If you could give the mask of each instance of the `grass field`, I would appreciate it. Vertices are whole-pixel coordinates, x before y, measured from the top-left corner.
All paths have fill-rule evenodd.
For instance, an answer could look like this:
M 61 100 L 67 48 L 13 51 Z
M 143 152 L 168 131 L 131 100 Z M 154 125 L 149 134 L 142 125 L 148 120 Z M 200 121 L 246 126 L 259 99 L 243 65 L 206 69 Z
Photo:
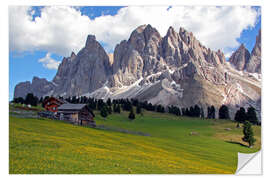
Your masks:
M 45 119 L 23 118 L 16 117 L 10 114 L 9 127 L 9 170 L 11 174 L 93 174 L 127 174 L 131 173 L 144 174 L 148 173 L 153 174 L 210 173 L 212 174 L 223 173 L 229 174 L 234 173 L 237 167 L 237 152 L 248 153 L 257 152 L 260 148 L 260 126 L 253 126 L 256 141 L 255 145 L 252 149 L 245 146 L 246 144 L 241 141 L 242 133 L 242 128 L 235 128 L 236 124 L 230 121 L 218 120 L 207 120 L 184 117 L 178 117 L 173 115 L 149 112 L 144 112 L 143 116 L 137 115 L 135 120 L 131 122 L 127 117 L 129 113 L 123 112 L 120 114 L 113 114 L 105 119 L 100 116 L 98 112 L 95 112 L 96 116 L 95 120 L 98 126 L 107 128 L 110 130 L 104 130 L 77 126 L 55 120 Z M 196 133 L 190 136 L 191 131 Z M 231 130 L 224 130 L 231 127 Z M 122 133 L 123 129 L 127 133 Z

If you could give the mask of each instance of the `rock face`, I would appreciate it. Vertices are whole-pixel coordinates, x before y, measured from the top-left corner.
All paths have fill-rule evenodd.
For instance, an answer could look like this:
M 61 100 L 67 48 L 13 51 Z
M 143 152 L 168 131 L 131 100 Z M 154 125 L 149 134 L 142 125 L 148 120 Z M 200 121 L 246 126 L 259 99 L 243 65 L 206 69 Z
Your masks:
M 245 48 L 244 44 L 241 44 L 241 45 L 232 55 L 229 60 L 229 62 L 233 65 L 234 65 L 237 70 L 241 71 L 247 68 L 246 67 L 246 66 L 250 58 L 250 54 L 248 50 Z
M 16 85 L 14 93 L 14 98 L 21 97 L 27 97 L 25 96 L 29 93 L 33 93 L 35 96 L 40 97 L 45 96 L 43 95 L 48 95 L 52 94 L 53 91 L 55 87 L 53 83 L 48 81 L 44 78 L 33 77 L 32 82 L 32 83 L 28 81 L 24 82 L 22 82 Z
M 87 39 L 85 47 L 76 55 L 73 52 L 70 57 L 64 58 L 62 62 L 59 66 L 58 71 L 56 75 L 52 81 L 57 85 L 54 91 L 54 95 L 61 96 L 75 96 L 73 95 L 79 96 L 86 93 L 93 91 L 103 86 L 103 84 L 107 81 L 108 77 L 112 74 L 112 69 L 109 60 L 109 58 L 102 46 L 97 42 L 95 36 L 89 35 Z
M 224 55 L 220 50 L 214 51 L 204 46 L 189 32 L 182 28 L 177 32 L 170 26 L 166 35 L 162 38 L 157 30 L 150 25 L 142 25 L 135 29 L 131 34 L 128 40 L 124 40 L 116 45 L 113 56 L 109 58 L 102 46 L 96 41 L 95 36 L 88 35 L 85 47 L 76 55 L 73 52 L 70 57 L 64 58 L 58 69 L 57 73 L 52 82 L 52 87 L 45 92 L 41 90 L 29 82 L 21 83 L 16 86 L 15 93 L 15 97 L 21 96 L 28 92 L 38 93 L 42 96 L 49 93 L 56 96 L 86 96 L 105 99 L 109 97 L 113 99 L 124 98 L 136 98 L 142 101 L 146 100 L 154 104 L 175 105 L 182 107 L 189 107 L 197 104 L 205 109 L 206 113 L 207 106 L 214 105 L 217 109 L 223 104 L 229 105 L 232 115 L 238 107 L 253 105 L 260 113 L 260 105 L 261 89 L 260 78 L 247 72 L 260 72 L 260 34 L 258 35 L 256 43 L 251 55 L 242 44 L 232 56 L 229 62 L 226 62 Z
M 251 54 L 249 52 L 245 47 L 243 44 L 239 47 L 237 51 L 234 52 L 230 58 L 230 62 L 237 70 L 242 71 L 244 70 L 251 73 L 257 73 L 261 74 L 261 30 L 259 30 L 259 33 L 256 38 L 256 42 Z
M 258 36 L 256 38 L 256 43 L 251 53 L 251 56 L 248 63 L 247 64 L 246 69 L 247 71 L 252 73 L 256 72 L 257 73 L 261 73 L 261 31 L 260 29 Z

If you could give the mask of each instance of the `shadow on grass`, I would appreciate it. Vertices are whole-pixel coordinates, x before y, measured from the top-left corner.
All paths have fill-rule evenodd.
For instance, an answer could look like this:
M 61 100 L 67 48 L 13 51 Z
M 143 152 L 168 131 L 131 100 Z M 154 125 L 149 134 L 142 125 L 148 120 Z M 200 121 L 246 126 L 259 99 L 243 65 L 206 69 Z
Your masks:
M 239 142 L 233 141 L 225 141 L 225 142 L 233 144 L 235 144 L 245 147 L 249 148 L 248 147 L 248 146 Z

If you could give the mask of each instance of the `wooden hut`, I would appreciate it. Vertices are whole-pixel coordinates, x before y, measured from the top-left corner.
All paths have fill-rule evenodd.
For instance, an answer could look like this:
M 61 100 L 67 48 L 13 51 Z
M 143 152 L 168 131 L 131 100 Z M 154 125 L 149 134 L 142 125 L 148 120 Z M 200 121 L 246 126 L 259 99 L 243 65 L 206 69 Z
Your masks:
M 44 100 L 44 102 L 43 103 L 44 107 L 47 111 L 54 112 L 54 113 L 58 111 L 58 107 L 67 102 L 64 102 L 66 101 L 53 97 L 49 97 L 48 99 Z
M 62 104 L 62 105 L 58 107 L 58 111 L 57 115 L 58 115 L 60 120 L 63 120 L 68 121 L 74 124 L 81 125 L 90 126 L 95 127 L 94 115 L 92 111 L 90 110 L 86 104 Z

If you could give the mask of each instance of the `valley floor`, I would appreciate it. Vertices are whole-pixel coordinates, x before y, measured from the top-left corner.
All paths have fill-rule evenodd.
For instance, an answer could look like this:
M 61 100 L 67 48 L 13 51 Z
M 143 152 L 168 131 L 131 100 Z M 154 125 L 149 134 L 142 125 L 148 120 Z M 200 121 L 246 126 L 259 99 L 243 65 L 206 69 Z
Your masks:
M 98 111 L 95 118 L 98 128 L 92 128 L 77 126 L 67 123 L 55 120 L 45 119 L 41 119 L 33 117 L 22 117 L 18 116 L 18 112 L 11 112 L 9 122 L 9 172 L 12 174 L 130 174 L 179 174 L 186 173 L 191 174 L 195 173 L 226 174 L 232 174 L 236 171 L 237 165 L 237 152 L 248 153 L 257 152 L 260 148 L 261 126 L 253 126 L 255 137 L 257 140 L 253 148 L 248 148 L 242 140 L 242 128 L 236 128 L 236 124 L 227 120 L 209 120 L 184 117 L 145 111 L 142 116 L 137 114 L 135 121 L 130 121 L 127 117 L 129 113 L 123 112 L 120 114 L 112 114 L 105 119 L 100 116 Z

